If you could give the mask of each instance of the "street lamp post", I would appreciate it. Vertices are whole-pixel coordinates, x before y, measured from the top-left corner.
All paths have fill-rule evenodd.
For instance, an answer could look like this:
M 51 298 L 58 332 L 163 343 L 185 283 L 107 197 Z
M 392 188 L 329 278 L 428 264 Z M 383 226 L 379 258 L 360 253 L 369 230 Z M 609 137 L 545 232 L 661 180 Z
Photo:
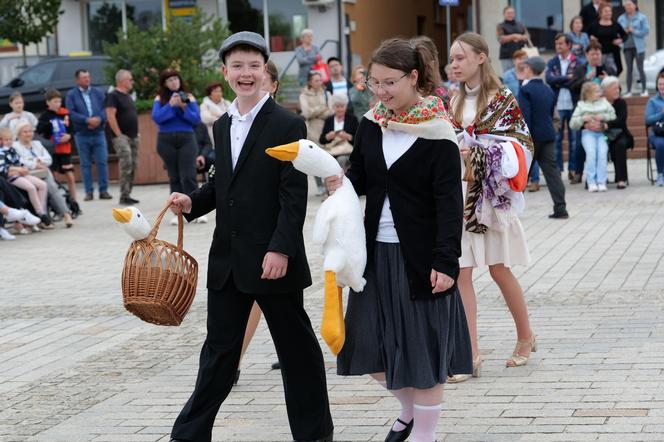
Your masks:
M 446 31 L 447 45 L 448 51 L 451 44 L 451 15 L 450 10 L 452 6 L 459 6 L 459 0 L 439 0 L 439 6 L 446 6 Z

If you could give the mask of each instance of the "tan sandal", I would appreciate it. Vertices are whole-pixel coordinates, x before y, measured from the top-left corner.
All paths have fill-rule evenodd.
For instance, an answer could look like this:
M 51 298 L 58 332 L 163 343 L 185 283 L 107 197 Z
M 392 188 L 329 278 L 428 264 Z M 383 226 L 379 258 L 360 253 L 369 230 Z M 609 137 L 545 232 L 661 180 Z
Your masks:
M 458 374 L 447 377 L 447 382 L 451 384 L 464 382 L 468 380 L 472 377 L 479 378 L 481 373 L 481 369 L 482 361 L 479 356 L 473 360 L 472 369 L 472 374 Z
M 506 362 L 506 367 L 514 367 L 523 366 L 527 364 L 531 355 L 526 356 L 520 355 L 519 352 L 523 347 L 530 346 L 532 353 L 537 351 L 536 335 L 531 331 L 531 338 L 526 341 L 522 341 L 518 340 L 514 351 L 512 355 Z

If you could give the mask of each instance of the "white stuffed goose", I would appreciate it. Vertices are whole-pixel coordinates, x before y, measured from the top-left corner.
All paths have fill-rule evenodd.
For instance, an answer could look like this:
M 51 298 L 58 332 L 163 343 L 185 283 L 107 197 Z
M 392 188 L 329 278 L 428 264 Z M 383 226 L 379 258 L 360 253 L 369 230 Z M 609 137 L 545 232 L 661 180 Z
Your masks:
M 129 208 L 120 209 L 116 208 L 112 209 L 114 219 L 121 224 L 126 233 L 135 240 L 143 240 L 148 236 L 152 228 L 148 221 L 138 208 L 134 207 L 127 207 Z
M 366 264 L 366 242 L 362 208 L 358 197 L 348 178 L 343 177 L 343 184 L 328 198 L 322 203 L 316 215 L 313 228 L 313 242 L 322 246 L 324 259 L 323 266 L 325 273 L 325 296 L 323 316 L 321 327 L 321 334 L 333 353 L 338 354 L 344 344 L 345 334 L 342 299 L 342 288 L 349 285 L 355 292 L 361 292 L 366 282 L 363 277 Z M 267 149 L 266 154 L 283 161 L 292 161 L 294 168 L 306 174 L 318 177 L 327 177 L 342 174 L 342 168 L 332 156 L 313 142 L 305 139 L 299 141 Z

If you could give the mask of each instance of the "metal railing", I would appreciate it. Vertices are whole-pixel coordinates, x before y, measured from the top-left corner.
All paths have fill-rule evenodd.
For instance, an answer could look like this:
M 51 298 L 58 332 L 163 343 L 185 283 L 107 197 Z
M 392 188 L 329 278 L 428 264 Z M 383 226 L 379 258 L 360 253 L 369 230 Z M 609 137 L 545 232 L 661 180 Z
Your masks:
M 288 71 L 291 66 L 296 60 L 297 58 L 295 54 L 294 54 L 286 66 L 279 75 L 279 80 L 281 80 L 285 75 Z M 322 45 L 319 47 L 319 51 L 323 52 L 322 51 L 328 43 L 336 43 L 339 50 L 339 42 L 340 41 L 336 40 L 329 39 L 324 41 Z

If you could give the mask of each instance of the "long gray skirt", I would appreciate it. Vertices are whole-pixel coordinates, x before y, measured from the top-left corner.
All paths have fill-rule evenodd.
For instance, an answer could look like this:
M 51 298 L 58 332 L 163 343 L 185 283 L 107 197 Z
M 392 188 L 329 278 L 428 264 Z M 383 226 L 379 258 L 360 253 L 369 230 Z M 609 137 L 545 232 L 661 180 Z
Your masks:
M 433 299 L 411 299 L 407 276 L 399 244 L 377 242 L 373 261 L 366 274 L 367 283 L 362 293 L 350 292 L 345 318 L 346 332 L 345 342 L 337 360 L 337 374 L 342 375 L 360 375 L 385 372 L 388 389 L 399 389 L 407 387 L 426 389 L 445 382 L 449 374 L 472 373 L 472 353 L 465 314 L 459 293 Z

